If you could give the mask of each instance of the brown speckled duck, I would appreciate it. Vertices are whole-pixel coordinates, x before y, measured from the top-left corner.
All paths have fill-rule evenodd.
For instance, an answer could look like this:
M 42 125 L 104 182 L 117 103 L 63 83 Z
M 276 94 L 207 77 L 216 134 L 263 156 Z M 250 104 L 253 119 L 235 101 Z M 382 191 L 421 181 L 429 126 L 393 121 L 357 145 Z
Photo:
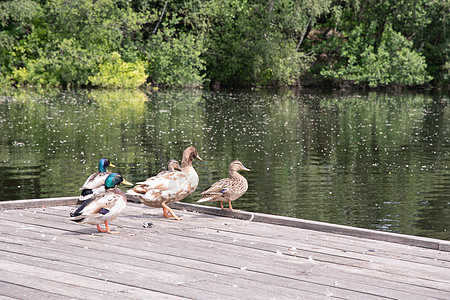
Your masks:
M 237 172 L 240 170 L 251 171 L 243 165 L 239 160 L 235 160 L 230 163 L 229 169 L 229 178 L 225 178 L 218 181 L 213 184 L 207 188 L 202 192 L 203 198 L 196 202 L 216 201 L 220 201 L 221 207 L 222 209 L 226 209 L 223 206 L 223 201 L 228 202 L 229 206 L 229 210 L 233 210 L 231 202 L 239 198 L 246 192 L 248 188 L 248 184 L 246 179 L 241 175 Z
M 190 194 L 195 191 L 199 181 L 198 175 L 192 165 L 193 158 L 202 161 L 198 154 L 197 150 L 193 147 L 189 147 L 184 150 L 181 167 L 181 171 L 174 171 L 156 175 L 143 182 L 138 182 L 134 188 L 127 191 L 127 194 L 137 196 L 146 206 L 161 208 L 163 209 L 163 216 L 169 218 L 173 218 L 177 220 L 182 220 L 173 211 L 169 206 L 170 204 L 183 199 Z
M 129 185 L 133 185 L 122 177 L 122 175 L 118 173 L 111 173 L 104 182 L 105 191 L 94 196 L 87 200 L 74 212 L 70 214 L 70 220 L 79 223 L 87 223 L 92 225 L 96 225 L 99 232 L 120 233 L 116 231 L 110 231 L 108 222 L 116 219 L 126 207 L 127 200 L 126 195 L 119 189 L 115 186 L 123 183 Z M 105 229 L 101 229 L 100 224 L 105 223 Z

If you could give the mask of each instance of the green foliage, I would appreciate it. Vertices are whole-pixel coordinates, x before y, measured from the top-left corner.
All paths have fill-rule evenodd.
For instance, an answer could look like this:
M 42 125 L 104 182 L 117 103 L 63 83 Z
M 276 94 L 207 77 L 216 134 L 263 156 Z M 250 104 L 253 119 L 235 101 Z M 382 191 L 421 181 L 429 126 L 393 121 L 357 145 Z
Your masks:
M 7 58 L 2 63 L 0 70 L 15 82 L 37 85 L 90 85 L 89 77 L 97 74 L 102 63 L 114 52 L 118 52 L 132 64 L 138 64 L 141 59 L 136 50 L 142 43 L 139 32 L 145 22 L 152 18 L 152 14 L 132 11 L 129 1 L 115 1 L 111 0 L 97 1 L 92 0 L 74 1 L 52 0 L 42 2 L 25 0 L 25 13 L 16 5 L 16 1 L 8 1 L 3 7 L 11 7 L 10 11 L 6 10 L 2 25 L 6 33 L 0 36 L 0 53 L 5 54 Z M 129 73 L 118 76 L 130 77 Z M 126 72 L 127 68 L 121 69 Z
M 0 72 L 3 78 L 2 82 L 10 82 L 12 72 L 18 67 L 23 67 L 23 60 L 31 51 L 30 47 L 25 41 L 29 35 L 35 28 L 37 22 L 33 20 L 38 20 L 42 17 L 43 9 L 40 4 L 35 1 L 29 0 L 14 0 L 12 1 L 4 1 L 0 3 Z
M 209 8 L 214 12 L 208 20 L 211 24 L 207 33 L 208 45 L 208 50 L 205 54 L 205 59 L 207 63 L 207 77 L 216 81 L 234 84 L 260 84 L 264 85 L 273 84 L 282 85 L 289 84 L 306 72 L 312 59 L 303 53 L 297 50 L 294 37 L 300 35 L 310 18 L 314 18 L 326 10 L 327 5 L 321 8 L 318 4 L 315 10 L 306 10 L 309 2 L 301 6 L 298 2 L 290 1 L 272 1 L 268 3 L 264 1 L 231 1 L 212 2 L 216 9 Z M 323 5 L 330 1 L 318 1 Z
M 166 29 L 168 30 L 160 31 L 149 40 L 149 71 L 151 79 L 156 83 L 171 86 L 194 86 L 203 84 L 204 76 L 200 72 L 205 69 L 204 61 L 199 57 L 205 50 L 204 43 L 202 39 L 189 34 L 180 33 L 177 37 L 174 30 Z
M 450 8 L 450 2 L 435 0 L 430 1 L 422 0 L 411 1 L 407 0 L 364 1 L 356 0 L 347 0 L 334 3 L 332 11 L 329 17 L 317 25 L 334 33 L 315 44 L 311 43 L 309 49 L 316 53 L 322 53 L 328 60 L 322 63 L 320 74 L 328 78 L 353 80 L 357 82 L 369 82 L 371 86 L 390 83 L 412 85 L 429 82 L 433 78 L 441 83 L 445 83 L 444 66 L 448 60 L 448 35 L 449 23 L 446 17 Z
M 450 61 L 447 61 L 444 66 L 443 69 L 443 78 L 445 82 L 450 82 Z
M 114 51 L 111 56 L 104 62 L 100 65 L 98 74 L 89 77 L 89 80 L 93 86 L 98 86 L 110 88 L 135 88 L 141 86 L 146 82 L 147 76 L 145 73 L 145 66 L 143 62 L 127 63 L 122 60 L 120 54 Z
M 90 53 L 87 49 L 83 49 L 80 44 L 73 39 L 63 39 L 55 46 L 56 50 L 47 52 L 46 55 L 39 55 L 36 60 L 26 60 L 25 67 L 28 71 L 28 76 L 26 76 L 24 82 L 36 85 L 86 85 L 89 83 L 88 78 L 92 71 L 96 69 L 102 55 Z
M 309 57 L 302 53 L 295 50 L 295 46 L 294 42 L 288 43 L 277 40 L 269 42 L 265 41 L 264 40 L 259 52 L 254 56 L 253 73 L 251 79 L 260 84 L 265 85 L 277 84 L 278 85 L 285 85 L 294 84 L 294 80 L 298 78 L 308 70 L 313 57 Z
M 137 86 L 148 73 L 147 81 L 166 86 L 197 86 L 211 81 L 231 85 L 291 85 L 301 76 L 315 71 L 328 78 L 352 80 L 374 86 L 380 84 L 421 84 L 429 81 L 431 76 L 439 83 L 448 83 L 449 45 L 448 38 L 450 1 L 436 0 L 390 0 L 376 1 L 346 0 L 342 1 L 330 0 L 243 0 L 177 0 L 171 1 L 149 0 L 76 0 L 8 0 L 0 2 L 0 84 L 20 84 L 69 86 Z
M 348 42 L 342 46 L 341 56 L 347 60 L 347 63 L 335 68 L 326 70 L 322 70 L 321 74 L 326 77 L 330 77 L 336 79 L 343 79 L 355 81 L 357 83 L 368 83 L 372 88 L 380 84 L 386 85 L 392 83 L 408 85 L 422 84 L 432 79 L 427 75 L 425 59 L 422 56 L 412 49 L 412 42 L 408 40 L 399 33 L 393 31 L 391 25 L 387 24 L 380 40 L 380 44 L 376 50 L 373 39 L 364 40 L 365 26 L 361 25 L 350 34 Z M 366 45 L 365 49 L 362 45 Z

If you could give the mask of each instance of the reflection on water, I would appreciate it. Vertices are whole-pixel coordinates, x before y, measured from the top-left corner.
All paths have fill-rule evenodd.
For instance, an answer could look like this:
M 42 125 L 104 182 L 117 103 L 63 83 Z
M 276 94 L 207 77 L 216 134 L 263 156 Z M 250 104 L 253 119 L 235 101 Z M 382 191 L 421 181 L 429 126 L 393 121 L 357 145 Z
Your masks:
M 202 91 L 165 91 L 147 95 L 138 91 L 14 91 L 2 92 L 0 99 L 0 200 L 74 196 L 89 174 L 95 171 L 99 158 L 108 156 L 128 181 L 137 182 L 159 172 L 170 158 L 181 158 L 182 151 L 189 145 L 195 146 L 205 162 L 193 162 L 201 180 L 198 190 L 183 201 L 194 202 L 200 198 L 201 190 L 220 178 L 226 177 L 229 162 L 237 158 L 253 171 L 244 174 L 249 182 L 249 191 L 232 205 L 238 209 L 438 238 L 450 240 L 449 228 L 450 194 L 448 190 L 450 158 L 450 113 L 446 96 L 417 94 L 399 95 L 377 94 L 337 95 L 287 91 L 276 92 L 260 91 L 245 92 L 235 91 L 210 92 Z

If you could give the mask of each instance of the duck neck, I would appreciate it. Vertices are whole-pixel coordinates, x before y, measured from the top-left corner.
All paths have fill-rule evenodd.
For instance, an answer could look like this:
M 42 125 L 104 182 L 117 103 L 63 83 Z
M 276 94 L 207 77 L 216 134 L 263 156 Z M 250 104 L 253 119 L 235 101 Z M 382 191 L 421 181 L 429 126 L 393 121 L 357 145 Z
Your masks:
M 112 189 L 116 187 L 115 185 L 113 186 L 111 186 L 105 185 L 105 190 L 107 190 Z
M 186 165 L 181 167 L 181 170 L 184 172 L 189 173 L 196 172 L 191 163 L 190 165 Z
M 235 180 L 239 180 L 244 177 L 236 171 L 232 170 L 233 171 L 229 171 L 229 175 L 230 179 Z
M 105 166 L 103 164 L 99 164 L 98 171 L 99 169 L 99 173 L 103 173 L 107 172 L 107 170 Z
M 183 169 L 187 168 L 192 167 L 192 160 L 188 159 L 187 160 L 183 159 L 181 167 Z
M 184 153 L 183 155 L 181 167 L 183 169 L 187 168 L 192 167 L 192 161 L 193 159 L 189 153 Z

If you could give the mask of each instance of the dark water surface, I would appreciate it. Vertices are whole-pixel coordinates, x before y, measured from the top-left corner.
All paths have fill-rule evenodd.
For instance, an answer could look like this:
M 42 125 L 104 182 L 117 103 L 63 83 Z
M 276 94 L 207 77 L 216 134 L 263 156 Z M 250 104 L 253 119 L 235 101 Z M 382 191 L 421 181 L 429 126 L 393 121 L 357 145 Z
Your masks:
M 109 170 L 120 171 L 129 182 L 141 181 L 163 169 L 166 161 L 171 158 L 180 159 L 185 146 L 194 145 L 205 162 L 193 162 L 201 180 L 197 191 L 183 201 L 195 203 L 203 189 L 215 181 L 226 176 L 229 163 L 237 158 L 252 170 L 243 174 L 249 181 L 249 191 L 232 205 L 236 209 L 266 213 L 450 240 L 450 169 L 450 112 L 448 95 L 410 94 L 391 95 L 374 93 L 343 95 L 303 91 L 222 91 L 218 92 L 196 91 L 161 91 L 151 94 L 134 91 L 45 91 L 15 90 L 0 92 L 0 200 L 10 200 L 78 195 L 78 190 L 89 174 L 95 172 L 100 157 L 108 157 L 118 167 Z

